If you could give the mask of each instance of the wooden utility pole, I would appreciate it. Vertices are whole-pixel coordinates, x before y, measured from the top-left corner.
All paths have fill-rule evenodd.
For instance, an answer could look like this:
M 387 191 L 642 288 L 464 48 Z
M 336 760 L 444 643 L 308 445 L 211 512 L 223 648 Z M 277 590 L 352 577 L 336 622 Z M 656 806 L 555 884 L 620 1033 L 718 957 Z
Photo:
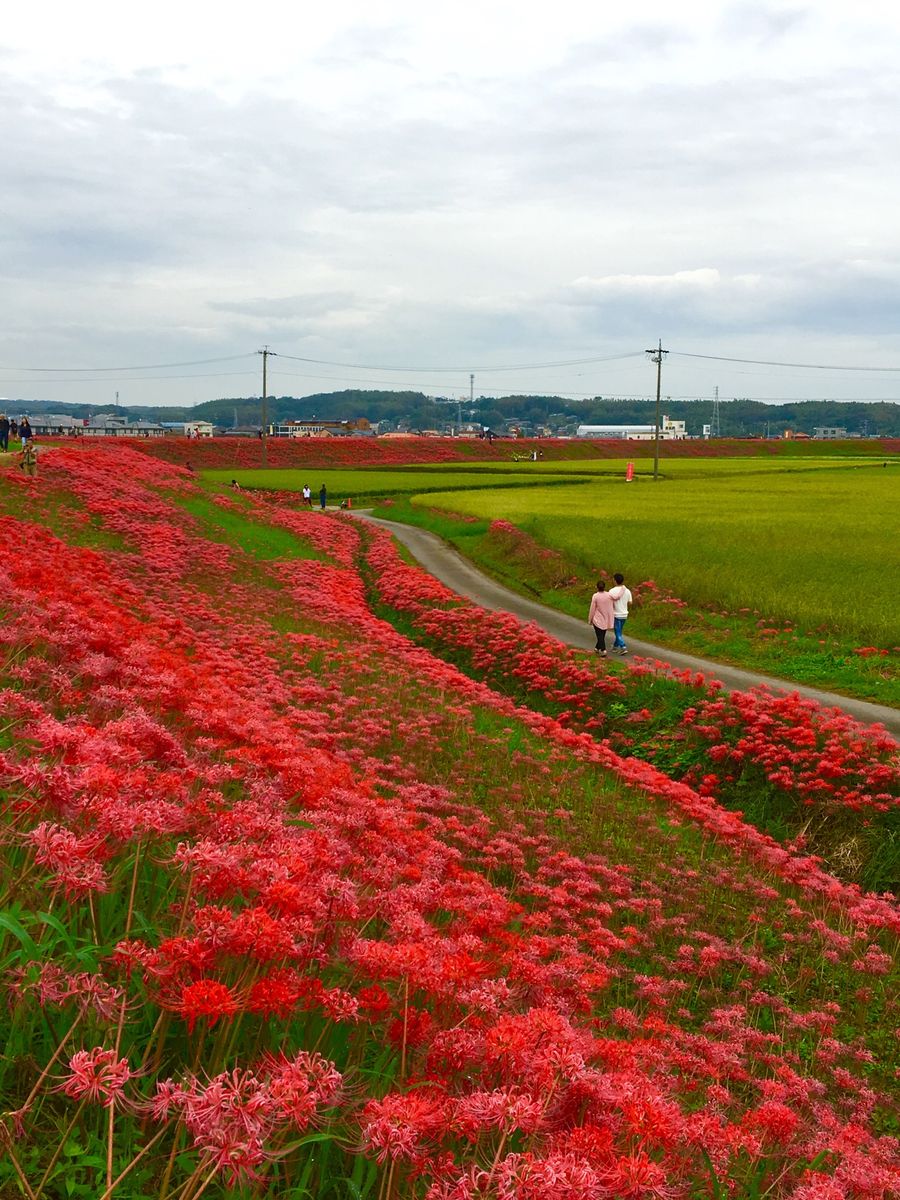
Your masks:
M 267 358 L 272 353 L 266 345 L 259 353 L 263 360 L 261 410 L 261 451 L 262 467 L 267 469 L 267 450 L 268 428 L 267 399 Z
M 663 350 L 660 338 L 657 349 L 645 351 L 657 365 L 657 379 L 655 421 L 654 462 L 654 468 L 653 477 L 655 481 L 658 479 L 659 467 L 660 415 L 661 385 L 661 367 L 664 355 L 668 353 L 668 350 Z

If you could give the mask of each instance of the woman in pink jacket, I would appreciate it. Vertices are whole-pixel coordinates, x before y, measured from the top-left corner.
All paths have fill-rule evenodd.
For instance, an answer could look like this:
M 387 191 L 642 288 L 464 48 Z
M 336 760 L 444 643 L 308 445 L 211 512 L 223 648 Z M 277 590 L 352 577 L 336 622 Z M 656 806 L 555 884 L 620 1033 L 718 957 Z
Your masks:
M 597 590 L 592 596 L 589 614 L 589 623 L 594 629 L 596 637 L 596 653 L 603 657 L 607 655 L 605 640 L 606 632 L 614 628 L 614 602 L 612 598 L 606 591 L 604 581 L 597 581 Z

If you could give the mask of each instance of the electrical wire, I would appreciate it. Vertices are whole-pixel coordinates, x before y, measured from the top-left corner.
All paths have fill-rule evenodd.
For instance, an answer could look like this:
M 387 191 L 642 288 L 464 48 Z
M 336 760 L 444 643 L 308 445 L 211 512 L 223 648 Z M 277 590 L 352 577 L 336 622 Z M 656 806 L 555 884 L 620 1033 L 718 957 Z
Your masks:
M 644 350 L 606 357 L 593 357 L 537 363 L 521 363 L 505 366 L 408 367 L 350 363 L 290 355 L 272 351 L 272 356 L 300 362 L 305 362 L 316 365 L 326 365 L 354 369 L 370 370 L 390 372 L 431 373 L 456 373 L 460 374 L 498 372 L 516 370 L 528 370 L 593 364 L 624 360 L 643 356 Z
M 900 367 L 846 366 L 826 364 L 795 363 L 764 360 L 757 360 L 700 354 L 672 350 L 671 354 L 677 357 L 699 359 L 720 362 L 728 362 L 752 365 L 759 365 L 775 367 L 820 370 L 855 372 L 895 373 L 900 372 Z
M 258 352 L 248 352 L 243 354 L 200 360 L 192 360 L 181 362 L 161 364 L 147 364 L 131 366 L 71 368 L 0 366 L 0 370 L 27 373 L 58 374 L 79 374 L 83 372 L 98 373 L 112 373 L 120 371 L 157 370 L 227 362 L 254 356 Z
M 9 384 L 51 384 L 55 386 L 63 384 L 80 384 L 88 382 L 97 383 L 129 383 L 147 381 L 175 381 L 226 377 L 245 378 L 252 375 L 255 379 L 257 372 L 246 370 L 237 372 L 198 373 L 185 375 L 137 376 L 126 376 L 119 379 L 115 377 L 105 376 L 97 378 L 91 377 L 80 377 L 76 379 L 61 379 L 57 378 L 45 379 L 36 378 L 22 379 L 0 379 L 0 386 L 5 386 Z
M 396 381 L 346 377 L 323 376 L 310 373 L 296 373 L 269 367 L 269 378 L 312 379 L 338 384 L 351 385 L 372 385 L 384 389 L 424 390 L 434 388 L 436 383 L 432 380 L 426 383 L 406 381 Z M 559 392 L 564 395 L 593 397 L 597 395 L 597 391 L 583 392 L 562 387 Z M 515 394 L 547 395 L 547 392 L 534 392 L 516 388 Z M 516 385 L 507 384 L 505 388 L 511 388 Z M 489 391 L 497 391 L 500 389 L 486 389 Z M 485 389 L 478 389 L 483 394 Z M 462 402 L 468 402 L 466 397 Z M 504 394 L 511 394 L 505 390 Z M 457 403 L 456 398 L 452 402 Z

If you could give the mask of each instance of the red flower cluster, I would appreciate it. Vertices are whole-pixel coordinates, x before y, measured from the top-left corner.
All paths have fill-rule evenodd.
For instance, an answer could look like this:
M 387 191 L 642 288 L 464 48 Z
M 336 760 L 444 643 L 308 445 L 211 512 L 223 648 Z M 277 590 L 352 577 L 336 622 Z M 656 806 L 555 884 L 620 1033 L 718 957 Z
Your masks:
M 349 522 L 242 497 L 254 521 L 278 523 L 317 553 L 269 564 L 207 537 L 182 503 L 196 491 L 187 473 L 120 447 L 48 454 L 36 488 L 32 520 L 19 523 L 31 552 L 0 562 L 7 670 L 0 706 L 13 743 L 4 752 L 3 886 L 63 930 L 31 964 L 26 930 L 22 964 L 8 982 L 17 1005 L 5 1041 L 27 1029 L 41 1073 L 9 1102 L 35 1139 L 50 1119 L 44 1100 L 67 1061 L 61 1092 L 104 1112 L 103 1136 L 129 1128 L 179 1171 L 178 1140 L 187 1137 L 205 1174 L 281 1191 L 305 1169 L 309 1191 L 328 1188 L 301 1132 L 319 1125 L 335 1156 L 366 1155 L 388 1191 L 425 1197 L 683 1198 L 721 1183 L 801 1200 L 831 1190 L 857 1200 L 885 1200 L 900 1179 L 900 1152 L 889 1136 L 891 1069 L 885 1021 L 898 1019 L 888 930 L 899 928 L 896 904 L 847 887 L 688 786 L 468 677 L 378 619 L 366 597 L 374 584 L 411 618 L 463 639 L 473 660 L 490 644 L 529 691 L 540 687 L 587 728 L 598 692 L 628 706 L 620 685 L 528 631 L 530 662 L 516 660 L 504 620 L 470 610 L 376 540 L 364 574 L 362 533 Z M 56 1045 L 35 1000 L 70 1012 Z M 41 523 L 42 503 L 58 496 L 51 533 Z M 331 1181 L 354 1171 L 343 1158 Z

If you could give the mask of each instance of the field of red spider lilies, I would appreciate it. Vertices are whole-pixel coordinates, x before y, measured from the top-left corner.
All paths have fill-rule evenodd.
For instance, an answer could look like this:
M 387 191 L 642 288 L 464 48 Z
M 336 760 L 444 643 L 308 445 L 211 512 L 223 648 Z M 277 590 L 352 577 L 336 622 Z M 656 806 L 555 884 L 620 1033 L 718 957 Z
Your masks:
M 205 493 L 189 471 L 122 447 L 46 451 L 36 482 L 0 472 L 0 506 L 13 533 L 0 566 L 3 614 L 0 1014 L 0 1196 L 184 1200 L 269 1196 L 448 1200 L 726 1200 L 885 1200 L 899 1193 L 897 904 L 893 895 L 868 893 L 855 881 L 852 849 L 841 876 L 808 853 L 802 832 L 779 840 L 734 810 L 740 796 L 767 788 L 771 803 L 808 811 L 810 828 L 840 825 L 842 845 L 862 845 L 872 822 L 896 838 L 897 760 L 887 738 L 828 712 L 752 694 L 724 699 L 713 686 L 647 665 L 634 680 L 461 602 L 399 557 L 387 539 L 340 516 L 298 511 L 287 499 Z
M 544 460 L 621 459 L 625 453 L 622 440 L 497 438 L 493 441 L 450 437 L 372 438 L 334 437 L 330 438 L 270 438 L 267 442 L 267 463 L 271 468 L 301 468 L 380 467 L 474 461 L 502 461 L 528 457 L 537 449 Z M 695 440 L 666 443 L 665 456 L 674 458 L 816 456 L 839 453 L 850 454 L 895 455 L 900 454 L 900 438 L 837 443 L 720 439 L 714 442 Z M 132 447 L 164 461 L 197 469 L 247 469 L 261 466 L 262 447 L 259 439 L 226 437 L 195 440 L 169 436 L 163 439 L 132 442 Z M 634 441 L 627 443 L 627 457 L 637 459 L 653 457 L 653 443 Z

